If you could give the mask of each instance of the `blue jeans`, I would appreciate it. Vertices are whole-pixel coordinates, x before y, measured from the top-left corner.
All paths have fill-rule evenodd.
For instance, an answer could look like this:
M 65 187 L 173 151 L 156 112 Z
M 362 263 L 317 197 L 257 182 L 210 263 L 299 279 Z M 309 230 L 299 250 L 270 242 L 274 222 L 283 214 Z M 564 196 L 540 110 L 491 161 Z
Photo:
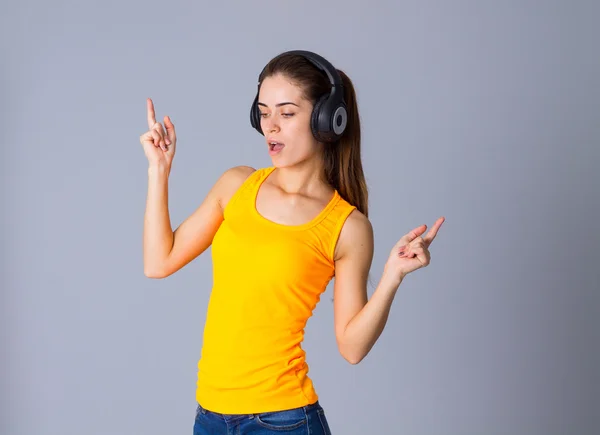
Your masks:
M 197 408 L 193 435 L 284 435 L 332 435 L 323 409 L 318 401 L 313 404 L 293 409 L 255 414 L 221 414 L 207 410 L 198 404 Z

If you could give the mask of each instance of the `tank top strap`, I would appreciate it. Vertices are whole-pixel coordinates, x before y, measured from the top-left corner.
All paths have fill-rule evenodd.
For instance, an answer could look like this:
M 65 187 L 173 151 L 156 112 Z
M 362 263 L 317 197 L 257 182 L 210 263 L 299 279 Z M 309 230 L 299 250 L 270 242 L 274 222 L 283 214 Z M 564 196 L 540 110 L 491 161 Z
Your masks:
M 230 215 L 240 206 L 245 206 L 248 201 L 252 201 L 252 207 L 254 204 L 256 191 L 265 178 L 276 168 L 274 167 L 270 167 L 266 168 L 259 168 L 248 176 L 229 200 L 224 210 L 224 218 L 226 219 Z
M 329 260 L 333 262 L 335 250 L 341 231 L 348 217 L 357 207 L 348 202 L 336 192 L 337 200 L 334 205 L 327 214 L 316 229 L 320 233 L 319 236 L 324 243 L 326 251 L 325 253 Z

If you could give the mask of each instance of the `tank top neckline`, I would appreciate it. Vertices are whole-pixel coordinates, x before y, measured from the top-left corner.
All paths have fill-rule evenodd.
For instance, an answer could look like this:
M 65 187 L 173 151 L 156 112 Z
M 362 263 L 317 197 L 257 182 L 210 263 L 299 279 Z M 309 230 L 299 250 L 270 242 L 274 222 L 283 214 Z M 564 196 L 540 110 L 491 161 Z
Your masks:
M 292 231 L 304 230 L 313 227 L 322 221 L 339 201 L 341 197 L 335 188 L 334 193 L 327 205 L 319 212 L 319 214 L 309 221 L 305 223 L 297 225 L 290 225 L 278 223 L 266 218 L 260 214 L 256 206 L 257 197 L 261 186 L 276 168 L 273 166 L 265 169 L 265 173 L 260 177 L 253 190 L 252 199 L 252 206 L 251 208 L 252 212 L 259 220 L 268 225 L 285 230 Z

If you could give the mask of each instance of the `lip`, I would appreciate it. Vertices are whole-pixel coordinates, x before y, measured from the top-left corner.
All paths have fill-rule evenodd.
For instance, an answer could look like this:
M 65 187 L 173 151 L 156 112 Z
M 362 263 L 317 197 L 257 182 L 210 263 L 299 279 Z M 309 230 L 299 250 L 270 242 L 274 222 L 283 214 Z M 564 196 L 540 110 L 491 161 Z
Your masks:
M 268 138 L 267 139 L 267 145 L 270 145 L 271 142 L 276 142 L 284 145 L 286 144 L 274 138 L 270 137 Z
M 270 142 L 276 142 L 278 141 L 271 140 L 267 143 L 269 155 L 273 156 L 278 154 L 285 148 L 285 144 L 284 144 L 280 142 L 283 146 L 279 149 L 277 150 L 273 150 L 271 147 Z

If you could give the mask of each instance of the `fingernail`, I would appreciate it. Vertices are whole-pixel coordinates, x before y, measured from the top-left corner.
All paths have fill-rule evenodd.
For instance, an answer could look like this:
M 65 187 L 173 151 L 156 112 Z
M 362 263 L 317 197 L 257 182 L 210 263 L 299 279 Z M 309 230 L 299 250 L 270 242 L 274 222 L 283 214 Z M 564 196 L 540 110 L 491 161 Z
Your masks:
M 171 143 L 169 139 L 167 138 L 166 137 L 165 141 L 167 145 L 170 145 Z

